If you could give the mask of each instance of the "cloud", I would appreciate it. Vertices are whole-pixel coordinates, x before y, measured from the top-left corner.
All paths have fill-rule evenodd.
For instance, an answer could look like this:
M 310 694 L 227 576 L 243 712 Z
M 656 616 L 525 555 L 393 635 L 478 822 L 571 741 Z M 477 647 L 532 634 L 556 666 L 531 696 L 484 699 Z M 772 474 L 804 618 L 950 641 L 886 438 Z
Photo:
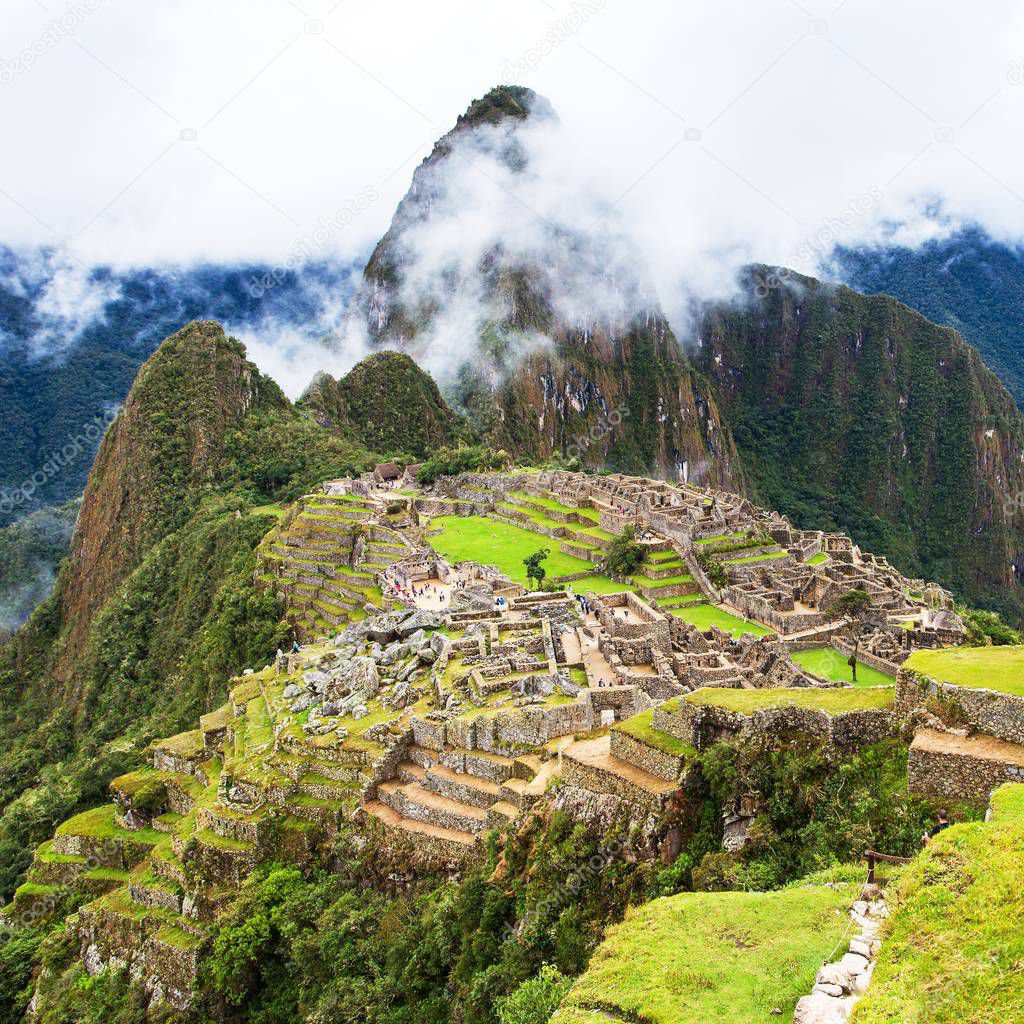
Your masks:
M 1024 170 L 1018 124 L 1024 93 L 1024 11 L 1010 0 L 994 0 L 978 10 L 947 0 L 922 6 L 872 0 L 696 4 L 659 0 L 522 3 L 348 4 L 309 0 L 300 5 L 183 0 L 131 8 L 103 2 L 27 71 L 0 85 L 0 125 L 6 139 L 26 140 L 0 181 L 0 239 L 19 246 L 48 245 L 62 235 L 81 264 L 121 267 L 282 262 L 313 238 L 321 219 L 356 209 L 325 242 L 322 255 L 342 263 L 361 260 L 384 231 L 416 165 L 472 98 L 510 75 L 546 96 L 561 116 L 559 131 L 533 141 L 538 180 L 523 183 L 520 198 L 543 218 L 575 228 L 591 226 L 620 253 L 639 252 L 662 304 L 681 333 L 690 297 L 729 295 L 737 266 L 752 260 L 793 266 L 810 273 L 825 263 L 822 232 L 849 246 L 891 237 L 915 243 L 973 221 L 1004 241 L 1024 238 Z M 501 216 L 503 244 L 513 250 L 529 247 L 535 226 L 485 174 L 495 170 L 484 158 L 481 168 L 462 168 L 465 212 L 455 222 L 466 238 L 420 239 L 422 253 L 481 249 Z M 30 0 L 10 0 L 0 60 L 9 62 L 39 38 L 49 16 Z M 444 337 L 455 344 L 472 316 L 472 294 L 451 303 Z M 613 268 L 589 299 L 615 306 L 618 275 Z M 73 275 L 53 298 L 54 315 L 75 311 Z M 601 279 L 587 272 L 563 292 L 567 301 Z M 847 212 L 875 194 L 879 197 L 849 221 Z

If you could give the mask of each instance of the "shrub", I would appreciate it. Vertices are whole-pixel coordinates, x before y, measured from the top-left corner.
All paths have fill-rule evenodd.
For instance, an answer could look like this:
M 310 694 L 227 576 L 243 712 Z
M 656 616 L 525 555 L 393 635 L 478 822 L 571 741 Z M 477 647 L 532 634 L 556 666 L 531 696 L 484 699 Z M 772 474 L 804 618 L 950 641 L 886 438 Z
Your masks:
M 558 1007 L 571 986 L 573 980 L 564 976 L 552 964 L 545 964 L 536 976 L 525 981 L 510 995 L 496 1000 L 495 1007 L 499 1024 L 545 1024 Z

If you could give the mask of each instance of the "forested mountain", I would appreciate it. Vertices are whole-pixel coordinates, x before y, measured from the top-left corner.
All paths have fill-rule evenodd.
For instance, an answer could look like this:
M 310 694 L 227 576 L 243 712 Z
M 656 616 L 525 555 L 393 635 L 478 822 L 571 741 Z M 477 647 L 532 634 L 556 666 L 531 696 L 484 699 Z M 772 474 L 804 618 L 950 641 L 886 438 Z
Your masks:
M 38 508 L 80 497 L 104 429 L 125 397 L 137 371 L 162 340 L 192 320 L 214 318 L 241 333 L 287 344 L 296 337 L 315 343 L 328 330 L 329 308 L 344 301 L 350 289 L 350 266 L 311 262 L 281 273 L 261 264 L 231 266 L 211 265 L 117 270 L 107 267 L 84 268 L 60 252 L 46 250 L 16 251 L 0 246 L 0 408 L 0 527 Z
M 917 248 L 886 246 L 837 249 L 831 272 L 861 292 L 891 294 L 937 323 L 952 326 L 979 350 L 987 365 L 999 377 L 1020 406 L 1024 404 L 1024 251 L 1019 246 L 996 241 L 979 227 L 969 226 L 940 239 L 929 241 Z

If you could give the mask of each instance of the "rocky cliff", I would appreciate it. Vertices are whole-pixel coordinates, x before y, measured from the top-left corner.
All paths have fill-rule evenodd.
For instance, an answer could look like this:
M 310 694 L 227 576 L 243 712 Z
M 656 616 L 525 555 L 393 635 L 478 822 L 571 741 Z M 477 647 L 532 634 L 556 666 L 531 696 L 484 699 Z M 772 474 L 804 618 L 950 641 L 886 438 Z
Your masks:
M 793 274 L 781 287 L 764 287 L 774 280 L 768 268 L 754 266 L 745 278 L 746 301 L 704 309 L 698 325 L 699 364 L 714 383 L 714 394 L 736 438 L 753 495 L 807 524 L 823 528 L 844 527 L 866 548 L 888 554 L 904 571 L 934 577 L 968 598 L 998 605 L 1019 617 L 1024 607 L 1020 586 L 1024 540 L 1024 420 L 1006 390 L 955 330 L 935 325 L 889 296 L 869 296 Z
M 535 209 L 533 142 L 556 118 L 546 101 L 522 87 L 499 87 L 473 103 L 415 172 L 411 186 L 365 268 L 362 285 L 353 301 L 350 327 L 374 345 L 403 349 L 429 368 L 438 367 L 447 395 L 495 445 L 538 460 L 556 453 L 580 457 L 584 464 L 734 487 L 742 480 L 732 441 L 707 384 L 687 361 L 644 276 L 642 259 L 601 229 L 586 231 Z

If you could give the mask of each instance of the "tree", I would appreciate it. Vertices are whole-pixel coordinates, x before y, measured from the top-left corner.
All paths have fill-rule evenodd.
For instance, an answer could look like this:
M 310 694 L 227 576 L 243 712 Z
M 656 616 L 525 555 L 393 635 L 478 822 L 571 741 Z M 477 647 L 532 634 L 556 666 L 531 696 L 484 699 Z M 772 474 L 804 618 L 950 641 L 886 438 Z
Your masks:
M 547 558 L 550 552 L 548 548 L 542 548 L 522 561 L 526 568 L 528 581 L 536 580 L 537 588 L 539 590 L 546 576 L 546 571 L 542 564 Z
M 827 610 L 830 615 L 836 618 L 842 617 L 849 620 L 845 630 L 853 644 L 853 651 L 848 661 L 852 671 L 852 681 L 856 683 L 857 656 L 861 637 L 871 611 L 871 597 L 865 590 L 855 588 L 842 595 L 832 602 Z
M 606 564 L 609 572 L 616 576 L 625 577 L 637 571 L 647 558 L 647 549 L 635 540 L 635 528 L 631 525 L 627 525 L 619 536 L 612 541 L 607 553 Z

